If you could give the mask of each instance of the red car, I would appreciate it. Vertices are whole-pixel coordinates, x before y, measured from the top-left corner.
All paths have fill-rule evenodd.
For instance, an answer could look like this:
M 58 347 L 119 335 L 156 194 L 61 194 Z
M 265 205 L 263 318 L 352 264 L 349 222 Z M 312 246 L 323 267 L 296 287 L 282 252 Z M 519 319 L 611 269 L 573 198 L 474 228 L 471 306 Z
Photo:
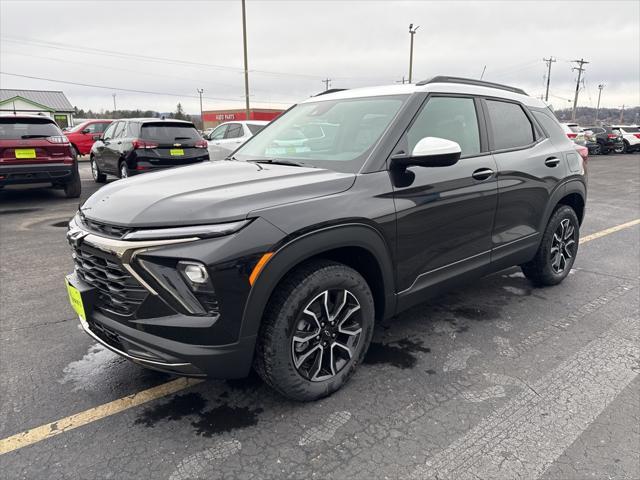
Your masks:
M 72 128 L 64 133 L 69 140 L 70 143 L 76 154 L 85 155 L 89 153 L 93 144 L 102 134 L 112 122 L 112 120 L 106 120 L 87 120 Z
M 52 118 L 41 116 L 19 115 L 2 115 L 0 119 L 0 189 L 6 185 L 25 184 L 36 184 L 47 183 L 54 187 L 62 187 L 67 198 L 78 198 L 81 193 L 81 183 L 78 170 L 77 160 L 71 149 L 71 145 Z

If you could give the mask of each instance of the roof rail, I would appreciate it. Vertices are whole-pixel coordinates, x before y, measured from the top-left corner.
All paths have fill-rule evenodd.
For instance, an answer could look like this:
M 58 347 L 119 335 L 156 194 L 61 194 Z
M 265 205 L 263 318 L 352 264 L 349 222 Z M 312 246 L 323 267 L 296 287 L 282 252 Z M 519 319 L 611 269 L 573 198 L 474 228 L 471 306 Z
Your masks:
M 321 92 L 315 95 L 312 96 L 315 97 L 323 95 L 328 94 L 329 94 L 346 90 L 348 89 L 340 88 L 332 88 L 334 89 L 329 89 Z
M 480 80 L 449 76 L 436 76 L 430 79 L 421 81 L 415 84 L 421 86 L 433 83 L 453 83 L 489 87 L 508 91 L 528 96 L 526 92 L 522 89 L 501 84 Z

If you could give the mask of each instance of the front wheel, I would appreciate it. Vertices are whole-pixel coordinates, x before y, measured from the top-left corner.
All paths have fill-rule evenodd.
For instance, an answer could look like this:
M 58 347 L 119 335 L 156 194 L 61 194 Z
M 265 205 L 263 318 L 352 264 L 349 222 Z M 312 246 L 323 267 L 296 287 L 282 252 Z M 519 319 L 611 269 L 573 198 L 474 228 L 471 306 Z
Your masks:
M 129 177 L 130 176 L 129 171 L 129 170 L 125 161 L 122 161 L 120 164 L 119 171 L 120 175 L 119 175 L 121 179 L 125 179 Z
M 579 222 L 575 212 L 570 206 L 562 205 L 552 215 L 544 232 L 541 243 L 533 260 L 521 266 L 523 273 L 534 285 L 541 286 L 556 285 L 563 281 L 569 273 L 574 263 L 577 254 L 579 242 Z
M 624 144 L 620 145 L 618 145 L 614 147 L 613 151 L 618 154 L 623 153 L 625 153 L 626 149 Z
M 288 275 L 277 287 L 266 309 L 257 346 L 254 367 L 266 383 L 287 397 L 299 401 L 311 401 L 330 395 L 346 383 L 362 360 L 370 344 L 374 325 L 374 301 L 368 284 L 358 272 L 342 264 L 328 261 L 314 261 L 301 266 Z
M 91 157 L 90 162 L 91 169 L 92 175 L 94 182 L 99 183 L 105 183 L 106 179 L 106 174 L 101 173 L 97 164 L 97 162 L 94 157 Z

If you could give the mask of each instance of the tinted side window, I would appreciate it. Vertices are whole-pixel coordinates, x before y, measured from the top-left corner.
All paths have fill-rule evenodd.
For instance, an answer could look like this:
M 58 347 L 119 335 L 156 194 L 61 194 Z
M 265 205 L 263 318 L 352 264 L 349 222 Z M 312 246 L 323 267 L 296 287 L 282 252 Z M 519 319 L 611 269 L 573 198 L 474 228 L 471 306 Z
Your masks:
M 96 128 L 95 131 L 97 133 L 101 133 L 105 131 L 110 124 L 111 123 L 97 123 L 95 124 L 94 124 Z
M 521 147 L 528 145 L 534 142 L 535 138 L 533 126 L 520 105 L 514 103 L 499 101 L 487 100 L 488 112 L 492 127 L 493 133 L 494 149 L 498 150 Z
M 130 122 L 127 127 L 127 131 L 126 136 L 131 138 L 140 136 L 139 135 L 139 129 L 140 125 L 138 123 Z
M 223 138 L 224 138 L 226 132 L 229 125 L 221 125 L 211 132 L 210 136 L 209 137 L 210 140 L 219 140 Z
M 254 135 L 256 134 L 263 129 L 265 125 L 247 124 L 247 126 L 252 134 Z
M 125 122 L 117 122 L 111 138 L 119 138 L 125 126 Z
M 475 107 L 473 99 L 469 98 L 445 97 L 434 97 L 429 99 L 427 104 L 423 108 L 407 133 L 408 151 L 412 151 L 417 143 L 424 137 L 438 137 L 457 142 L 461 148 L 462 156 L 468 156 L 480 153 L 479 129 Z
M 243 132 L 242 125 L 240 124 L 229 124 L 225 137 L 227 139 L 243 137 Z
M 550 137 L 565 137 L 565 133 L 562 128 L 560 124 L 555 120 L 547 115 L 543 113 L 534 111 L 533 115 Z

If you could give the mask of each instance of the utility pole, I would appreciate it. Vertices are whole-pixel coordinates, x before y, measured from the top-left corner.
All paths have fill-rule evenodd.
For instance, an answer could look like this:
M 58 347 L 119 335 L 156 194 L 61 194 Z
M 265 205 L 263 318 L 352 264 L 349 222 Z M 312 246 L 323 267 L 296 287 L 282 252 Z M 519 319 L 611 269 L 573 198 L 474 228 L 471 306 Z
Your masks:
M 403 84 L 407 83 L 407 81 L 404 75 L 403 75 L 402 79 L 397 81 L 395 81 L 395 83 L 399 83 Z
M 196 90 L 199 94 L 200 103 L 201 123 L 202 130 L 204 130 L 204 125 L 203 110 L 202 95 L 204 91 L 204 89 L 200 88 Z
M 246 15 L 245 0 L 242 0 L 242 18 L 243 36 L 244 58 L 244 72 L 245 94 L 245 98 L 246 120 L 250 120 L 249 88 L 248 71 L 248 62 L 247 43 L 246 20 Z
M 117 110 L 116 105 L 116 93 L 114 93 L 112 94 L 113 100 L 114 111 L 116 111 Z
M 325 91 L 329 90 L 332 79 L 328 78 L 327 78 L 323 80 L 322 79 L 322 83 L 326 84 L 325 85 Z
M 486 70 L 486 65 L 484 65 L 480 78 L 480 80 L 482 80 Z
M 621 110 L 619 119 L 619 123 L 621 124 L 623 123 L 624 113 L 625 106 L 623 103 Z
M 419 26 L 413 27 L 413 23 L 409 25 L 410 41 L 410 57 L 409 66 L 408 83 L 412 83 L 412 74 L 413 54 L 414 36 Z
M 580 60 L 574 60 L 573 62 L 580 64 L 578 67 L 572 67 L 572 71 L 578 70 L 578 76 L 576 84 L 576 88 L 575 93 L 572 114 L 572 121 L 575 121 L 576 117 L 576 114 L 578 98 L 582 73 L 584 70 L 583 65 L 590 63 L 581 58 Z
M 548 102 L 549 92 L 550 81 L 551 71 L 551 65 L 556 62 L 556 58 L 555 60 L 551 55 L 548 59 L 544 58 L 543 59 L 543 60 L 547 65 L 548 68 L 546 85 L 545 102 Z
M 602 91 L 605 86 L 605 85 L 601 83 L 601 84 L 598 85 L 598 89 L 599 89 L 597 105 L 595 116 L 595 121 L 597 125 L 597 123 L 600 105 L 600 103 Z

